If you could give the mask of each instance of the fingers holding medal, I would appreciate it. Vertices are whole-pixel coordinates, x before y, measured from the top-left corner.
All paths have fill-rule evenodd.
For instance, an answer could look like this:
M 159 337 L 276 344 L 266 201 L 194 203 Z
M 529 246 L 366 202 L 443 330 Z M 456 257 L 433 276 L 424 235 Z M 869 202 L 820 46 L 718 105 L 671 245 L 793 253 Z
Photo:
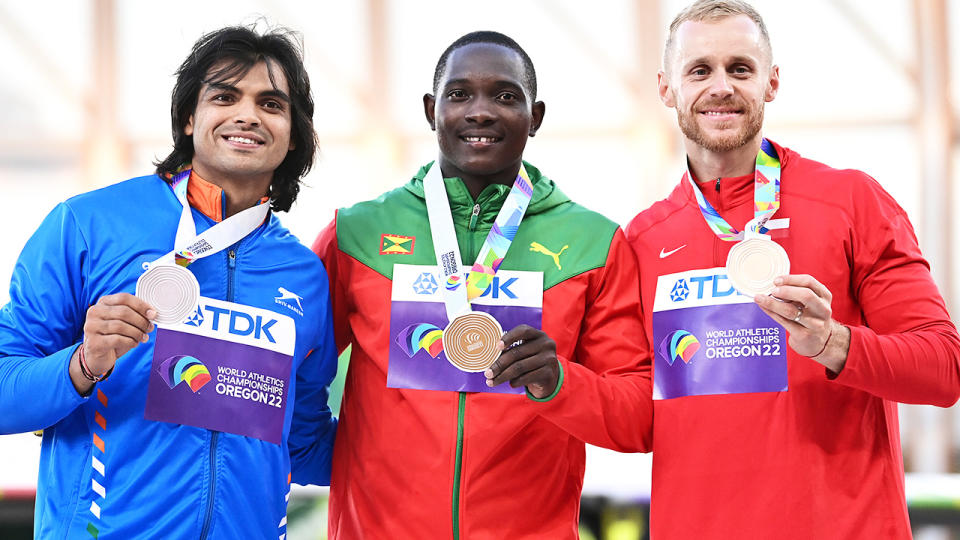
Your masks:
M 560 368 L 556 353 L 556 343 L 547 334 L 540 330 L 527 325 L 519 325 L 503 335 L 499 343 L 504 350 L 497 360 L 485 372 L 488 386 L 495 386 L 508 381 L 513 388 L 525 386 L 535 398 L 546 398 L 555 391 L 559 380 Z
M 156 311 L 152 306 L 140 299 L 127 293 L 119 293 L 101 297 L 96 303 L 87 310 L 83 329 L 84 333 L 83 345 L 86 361 L 93 372 L 102 373 L 112 368 L 117 359 L 141 343 L 147 341 L 154 328 L 152 321 L 157 315 Z
M 810 275 L 786 275 L 776 278 L 773 289 L 769 295 L 756 295 L 755 301 L 761 309 L 785 328 L 789 334 L 789 346 L 801 355 L 813 357 L 822 350 L 831 330 L 832 312 L 832 293 L 822 284 Z

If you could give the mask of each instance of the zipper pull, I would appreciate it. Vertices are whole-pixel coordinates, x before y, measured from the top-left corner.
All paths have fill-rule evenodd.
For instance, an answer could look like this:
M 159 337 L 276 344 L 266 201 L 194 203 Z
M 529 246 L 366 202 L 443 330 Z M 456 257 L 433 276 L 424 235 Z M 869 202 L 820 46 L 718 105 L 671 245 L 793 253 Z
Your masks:
M 236 253 L 233 249 L 228 252 L 228 265 L 230 268 L 234 268 L 236 264 Z
M 720 192 L 721 184 L 721 179 L 719 176 L 716 180 L 715 186 L 715 190 L 719 193 Z
M 472 212 L 469 226 L 470 230 L 473 230 L 476 224 L 476 222 L 480 212 L 480 204 L 475 204 Z

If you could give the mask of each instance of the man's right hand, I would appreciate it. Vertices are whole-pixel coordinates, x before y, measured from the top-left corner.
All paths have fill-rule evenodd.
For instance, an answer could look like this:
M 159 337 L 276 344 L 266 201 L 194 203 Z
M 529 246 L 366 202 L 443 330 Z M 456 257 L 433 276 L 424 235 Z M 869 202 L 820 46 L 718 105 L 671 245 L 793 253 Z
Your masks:
M 128 293 L 119 293 L 101 297 L 98 302 L 87 310 L 84 331 L 83 347 L 85 364 L 90 373 L 97 375 L 105 373 L 114 367 L 117 359 L 141 343 L 148 341 L 150 332 L 154 330 L 153 320 L 157 314 L 155 309 L 140 299 Z M 79 365 L 79 347 L 72 357 L 69 370 L 71 379 L 79 394 L 86 394 L 92 387 L 94 383 L 83 376 Z

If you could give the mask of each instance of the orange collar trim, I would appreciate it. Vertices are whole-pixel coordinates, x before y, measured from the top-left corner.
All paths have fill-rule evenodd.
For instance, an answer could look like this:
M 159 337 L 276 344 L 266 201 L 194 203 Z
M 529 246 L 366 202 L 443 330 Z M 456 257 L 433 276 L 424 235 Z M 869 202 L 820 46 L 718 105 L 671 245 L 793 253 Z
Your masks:
M 216 222 L 223 221 L 223 204 L 224 192 L 220 187 L 205 180 L 194 171 L 191 171 L 190 181 L 187 187 L 187 196 L 189 204 Z M 260 205 L 269 202 L 270 198 L 266 196 L 260 199 Z

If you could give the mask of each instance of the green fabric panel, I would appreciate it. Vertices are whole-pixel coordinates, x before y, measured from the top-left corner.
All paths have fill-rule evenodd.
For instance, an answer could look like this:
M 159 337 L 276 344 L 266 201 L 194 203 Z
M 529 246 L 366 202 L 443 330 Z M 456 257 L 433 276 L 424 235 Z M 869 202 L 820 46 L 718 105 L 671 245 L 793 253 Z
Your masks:
M 619 226 L 602 216 L 571 202 L 561 206 L 537 219 L 523 222 L 500 269 L 511 270 L 543 271 L 544 276 L 544 290 L 582 273 L 604 266 L 613 236 Z M 554 254 L 562 251 L 556 261 L 552 256 L 542 253 L 533 246 L 534 242 Z
M 501 268 L 507 270 L 544 271 L 544 290 L 569 278 L 604 265 L 617 224 L 574 203 L 551 181 L 530 164 L 526 164 L 534 189 L 534 194 L 523 222 Z M 423 178 L 429 168 L 428 164 L 405 186 L 393 190 L 372 201 L 364 202 L 338 212 L 337 235 L 340 250 L 391 280 L 394 263 L 431 265 L 436 263 L 423 194 Z M 474 202 L 460 178 L 446 178 L 445 183 L 464 265 L 472 265 L 509 191 L 509 185 L 488 185 Z M 380 254 L 382 234 L 414 236 L 413 254 Z M 471 231 L 470 225 L 475 204 L 480 204 L 480 212 Z M 556 260 L 548 252 L 555 254 L 562 251 Z

